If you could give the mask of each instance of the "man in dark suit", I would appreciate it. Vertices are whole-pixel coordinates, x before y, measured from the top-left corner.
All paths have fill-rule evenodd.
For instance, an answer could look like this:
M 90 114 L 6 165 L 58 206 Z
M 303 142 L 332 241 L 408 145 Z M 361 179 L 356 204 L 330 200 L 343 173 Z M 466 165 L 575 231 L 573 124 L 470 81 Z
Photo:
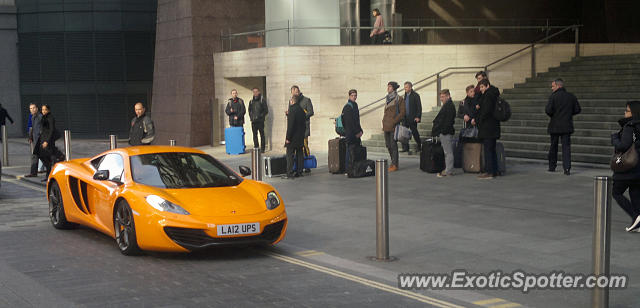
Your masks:
M 562 162 L 565 175 L 570 175 L 571 161 L 570 135 L 574 132 L 573 121 L 573 116 L 581 112 L 581 108 L 577 99 L 572 93 L 566 91 L 563 85 L 563 80 L 559 78 L 550 83 L 553 92 L 545 109 L 546 114 L 550 117 L 550 121 L 548 125 L 548 132 L 551 137 L 551 144 L 548 155 L 549 167 L 548 172 L 555 172 L 557 164 L 557 155 L 559 138 L 562 140 Z
M 478 138 L 483 139 L 483 148 L 485 160 L 485 170 L 486 172 L 477 177 L 480 179 L 492 179 L 498 175 L 498 165 L 496 148 L 497 140 L 501 135 L 501 129 L 500 122 L 492 115 L 500 95 L 499 89 L 491 84 L 488 79 L 483 79 L 478 84 L 482 94 L 477 105 L 478 112 L 477 119 L 472 119 L 472 125 L 478 125 Z
M 306 114 L 299 104 L 299 100 L 292 98 L 290 101 L 287 116 L 287 127 L 285 145 L 287 149 L 286 153 L 287 159 L 287 174 L 284 178 L 289 178 L 298 177 L 302 175 L 304 156 L 303 151 L 306 127 Z M 294 171 L 293 165 L 296 158 L 296 170 Z

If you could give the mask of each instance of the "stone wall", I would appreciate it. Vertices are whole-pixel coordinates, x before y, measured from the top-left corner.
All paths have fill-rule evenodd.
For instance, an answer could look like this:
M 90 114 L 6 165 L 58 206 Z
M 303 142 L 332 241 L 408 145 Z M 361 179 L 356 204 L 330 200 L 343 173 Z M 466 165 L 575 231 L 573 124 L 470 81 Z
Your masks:
M 237 82 L 238 78 L 249 77 L 266 77 L 266 89 L 271 121 L 266 132 L 272 139 L 271 149 L 277 152 L 283 152 L 284 136 L 286 129 L 284 113 L 290 94 L 291 84 L 299 85 L 304 94 L 313 100 L 315 114 L 311 122 L 310 146 L 312 151 L 326 151 L 328 139 L 335 137 L 333 119 L 340 114 L 342 107 L 346 103 L 348 90 L 354 88 L 358 90 L 358 102 L 361 107 L 386 95 L 386 83 L 392 80 L 402 84 L 405 80 L 414 82 L 448 67 L 459 66 L 484 66 L 527 45 L 519 44 L 504 45 L 419 45 L 401 46 L 393 45 L 371 46 L 329 46 L 264 48 L 214 54 L 216 99 L 219 105 L 218 110 L 223 109 L 232 88 L 237 88 L 240 97 L 247 101 L 251 98 L 250 87 L 255 85 L 243 85 Z M 489 77 L 493 85 L 501 89 L 513 87 L 515 83 L 522 83 L 531 73 L 531 55 L 529 50 L 489 68 Z M 543 72 L 573 58 L 575 51 L 574 44 L 549 44 L 536 47 L 536 71 Z M 464 98 L 466 85 L 475 84 L 474 74 L 478 69 L 450 71 L 443 78 L 441 87 L 450 89 L 453 99 L 460 100 Z M 581 44 L 581 56 L 640 53 L 640 44 Z M 363 141 L 381 131 L 382 104 L 376 104 L 375 108 L 362 110 L 361 122 L 364 132 Z M 437 100 L 435 78 L 415 86 L 415 90 L 421 95 L 423 110 L 427 111 L 436 106 Z M 251 147 L 252 134 L 247 114 L 245 128 L 247 145 Z M 214 132 L 215 137 L 222 139 L 222 128 L 217 128 Z

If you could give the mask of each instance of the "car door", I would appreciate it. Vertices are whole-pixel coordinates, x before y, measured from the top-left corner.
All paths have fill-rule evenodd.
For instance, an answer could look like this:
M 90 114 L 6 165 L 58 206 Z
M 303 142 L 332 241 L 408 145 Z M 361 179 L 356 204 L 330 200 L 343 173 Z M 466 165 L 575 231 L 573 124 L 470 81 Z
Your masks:
M 104 156 L 97 166 L 97 171 L 104 170 L 109 170 L 109 176 L 107 180 L 93 180 L 88 190 L 90 205 L 95 216 L 96 222 L 100 228 L 110 233 L 113 232 L 113 217 L 112 213 L 114 203 L 122 186 L 121 183 L 124 177 L 124 159 L 119 153 L 111 153 Z

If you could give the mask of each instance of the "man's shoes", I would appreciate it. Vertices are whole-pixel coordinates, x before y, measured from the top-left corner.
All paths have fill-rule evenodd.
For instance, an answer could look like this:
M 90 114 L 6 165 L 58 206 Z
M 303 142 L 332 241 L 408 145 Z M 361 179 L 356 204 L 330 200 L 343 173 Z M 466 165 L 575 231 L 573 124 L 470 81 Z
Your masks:
M 44 173 L 47 171 L 45 170 L 39 170 L 38 173 Z
M 27 174 L 22 177 L 28 177 L 26 178 L 31 177 L 37 177 L 37 174 Z
M 437 177 L 442 178 L 442 177 L 446 177 L 447 175 L 446 173 L 440 172 L 438 174 L 437 172 Z
M 552 167 L 548 168 L 547 172 L 553 173 L 554 171 L 555 173 L 555 168 L 550 168 Z
M 396 165 L 392 165 L 388 168 L 388 172 L 394 172 L 398 170 L 398 167 Z
M 293 176 L 298 177 L 303 177 L 304 176 L 303 173 L 297 173 Z
M 47 182 L 48 181 L 48 177 L 45 177 L 45 178 L 40 181 L 42 182 Z
M 487 179 L 494 179 L 494 175 L 490 174 L 483 174 L 479 176 L 478 175 L 478 179 L 484 180 Z
M 565 169 L 564 171 L 564 175 L 565 175 L 569 176 L 570 174 L 570 169 Z
M 638 216 L 637 216 L 633 223 L 629 227 L 625 228 L 627 232 L 631 232 L 639 228 L 640 226 L 640 215 Z
M 311 169 L 304 169 L 304 173 L 310 173 L 311 171 Z
M 286 174 L 281 177 L 284 179 L 292 179 L 296 176 L 293 174 Z

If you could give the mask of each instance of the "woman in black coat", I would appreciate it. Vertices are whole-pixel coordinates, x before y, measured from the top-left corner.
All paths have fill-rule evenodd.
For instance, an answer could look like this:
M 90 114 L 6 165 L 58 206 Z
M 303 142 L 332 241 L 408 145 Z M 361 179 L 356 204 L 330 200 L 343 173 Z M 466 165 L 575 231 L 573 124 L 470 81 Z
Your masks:
M 55 141 L 60 137 L 55 125 L 55 119 L 51 113 L 49 105 L 46 104 L 42 106 L 42 116 L 41 132 L 36 145 L 34 148 L 34 152 L 43 163 L 46 169 L 46 176 L 44 180 L 45 182 L 48 177 L 53 164 L 59 160 L 64 160 L 64 155 L 59 151 L 55 145 Z
M 625 229 L 629 232 L 640 232 L 640 163 L 627 172 L 614 172 L 613 177 L 613 181 L 612 196 L 626 213 L 631 217 L 632 221 L 631 225 Z M 637 147 L 634 139 L 640 138 L 640 101 L 631 101 L 627 103 L 624 118 L 618 121 L 621 127 L 620 132 L 612 134 L 611 139 L 613 145 L 617 153 L 624 153 L 632 146 Z M 627 189 L 629 190 L 630 200 L 623 195 Z

